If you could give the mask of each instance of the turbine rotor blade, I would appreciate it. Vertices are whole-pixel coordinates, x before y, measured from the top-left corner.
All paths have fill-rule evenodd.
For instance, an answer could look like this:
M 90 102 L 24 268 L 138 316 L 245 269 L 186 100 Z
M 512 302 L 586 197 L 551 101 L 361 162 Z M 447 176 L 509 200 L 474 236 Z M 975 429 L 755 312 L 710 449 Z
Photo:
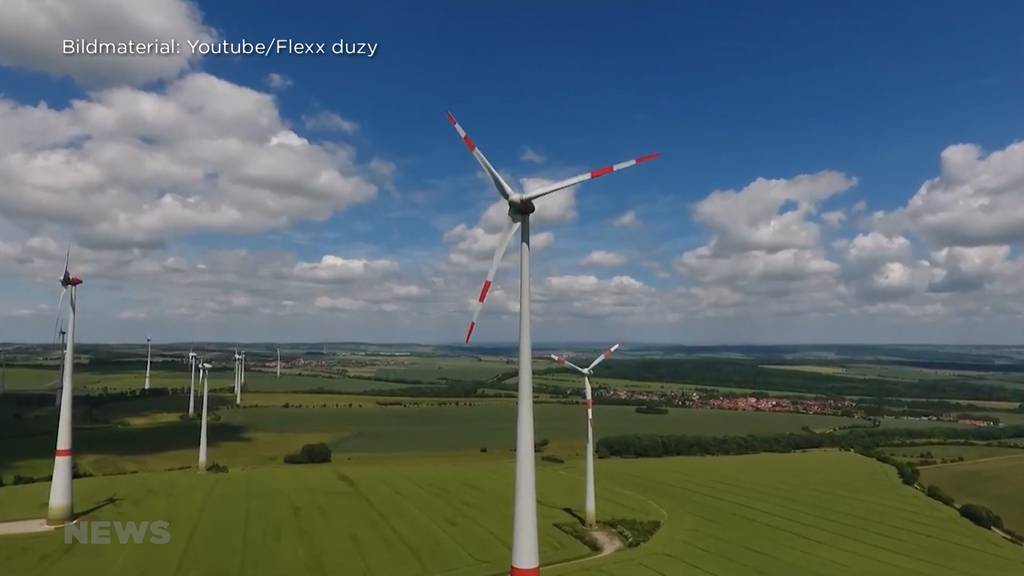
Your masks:
M 463 141 L 470 153 L 474 156 L 485 172 L 492 181 L 499 194 L 507 201 L 513 196 L 513 192 L 511 188 L 489 162 L 482 152 L 457 121 L 451 112 L 447 112 L 447 118 Z
M 59 336 L 59 331 L 63 329 L 62 316 L 62 306 L 64 297 L 67 291 L 66 287 L 62 287 L 59 297 L 55 313 L 54 334 L 54 344 Z
M 616 164 L 603 167 L 573 177 L 538 189 L 522 195 L 522 200 L 527 201 L 533 200 L 574 185 L 634 166 L 654 159 L 661 155 L 659 153 L 652 153 Z
M 560 356 L 552 354 L 551 353 L 551 357 L 555 362 L 565 366 L 568 366 L 580 372 L 581 373 L 586 374 L 585 370 L 573 364 L 567 360 L 564 356 Z
M 595 359 L 586 370 L 589 372 L 591 370 L 599 364 L 604 360 L 610 356 L 619 348 L 620 344 L 615 344 Z
M 519 222 L 514 222 L 511 218 L 507 221 L 505 229 L 501 233 L 498 244 L 495 251 L 490 268 L 484 281 L 477 301 L 474 305 L 472 319 L 468 327 L 465 342 L 469 343 L 476 326 L 477 320 L 490 289 L 495 275 L 504 254 L 514 234 L 519 227 Z

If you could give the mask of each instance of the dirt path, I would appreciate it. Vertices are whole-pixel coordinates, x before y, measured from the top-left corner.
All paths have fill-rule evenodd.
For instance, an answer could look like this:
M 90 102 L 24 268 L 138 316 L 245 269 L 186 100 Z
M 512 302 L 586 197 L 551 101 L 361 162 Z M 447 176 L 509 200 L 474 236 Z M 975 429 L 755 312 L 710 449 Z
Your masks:
M 51 526 L 47 525 L 45 519 L 32 519 L 30 520 L 25 520 L 5 522 L 0 522 L 0 536 L 4 535 L 23 534 L 46 532 L 61 528 L 63 526 Z
M 551 564 L 544 566 L 545 569 L 560 567 L 577 564 L 590 561 L 610 555 L 624 548 L 624 543 L 615 531 L 609 528 L 599 528 L 590 532 L 600 546 L 600 550 L 598 554 L 593 555 L 582 558 Z

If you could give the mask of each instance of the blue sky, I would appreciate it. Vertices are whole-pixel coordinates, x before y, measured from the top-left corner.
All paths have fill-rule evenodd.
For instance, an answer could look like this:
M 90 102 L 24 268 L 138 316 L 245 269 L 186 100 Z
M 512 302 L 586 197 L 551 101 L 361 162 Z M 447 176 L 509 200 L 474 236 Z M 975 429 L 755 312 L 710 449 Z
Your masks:
M 486 264 L 490 223 L 480 218 L 496 198 L 443 117 L 451 109 L 494 164 L 517 185 L 521 178 L 557 179 L 652 151 L 664 153 L 658 161 L 579 187 L 537 222 L 536 232 L 551 234 L 534 260 L 541 340 L 618 339 L 711 343 L 853 341 L 1019 342 L 1017 298 L 1024 286 L 1015 233 L 1014 212 L 1024 199 L 1023 151 L 1013 145 L 1024 137 L 1021 21 L 1024 8 L 1014 3 L 902 2 L 697 2 L 632 6 L 608 3 L 500 4 L 460 2 L 379 6 L 336 2 L 300 9 L 289 3 L 145 1 L 113 9 L 72 3 L 82 17 L 69 19 L 38 5 L 19 8 L 0 28 L 0 127 L 21 134 L 0 145 L 12 186 L 0 203 L 0 340 L 46 340 L 52 327 L 55 255 L 73 241 L 96 291 L 84 339 L 125 341 L 149 332 L 156 338 L 458 341 Z M 283 55 L 165 59 L 55 56 L 60 37 L 112 40 L 166 38 L 376 42 L 375 58 Z M 237 165 L 286 131 L 305 143 L 310 170 L 331 170 L 340 179 L 322 189 L 267 156 L 257 182 Z M 514 338 L 515 256 L 509 255 L 481 324 L 481 340 Z M 151 97 L 174 107 L 181 136 L 152 136 L 131 110 Z M 197 163 L 187 150 L 224 150 L 231 138 L 251 147 L 207 165 L 198 181 L 182 174 Z M 44 171 L 55 182 L 84 183 L 73 195 L 33 177 L 30 169 L 59 153 L 73 159 Z M 150 161 L 111 161 L 119 145 L 144 151 Z M 253 94 L 252 106 L 218 108 L 242 94 Z M 611 224 L 628 211 L 636 216 L 629 227 Z M 225 138 L 201 129 L 223 123 Z M 186 201 L 153 209 L 162 197 Z M 714 191 L 740 191 L 719 203 Z M 106 116 L 86 113 L 102 102 Z

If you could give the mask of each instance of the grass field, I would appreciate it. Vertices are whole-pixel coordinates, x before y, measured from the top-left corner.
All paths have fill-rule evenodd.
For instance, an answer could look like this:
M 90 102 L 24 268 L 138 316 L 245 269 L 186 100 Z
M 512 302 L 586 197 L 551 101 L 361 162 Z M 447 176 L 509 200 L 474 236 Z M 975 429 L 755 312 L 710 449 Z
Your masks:
M 473 450 L 483 447 L 493 450 L 513 449 L 515 436 L 515 404 L 510 401 L 487 401 L 470 406 L 367 407 L 363 409 L 305 408 L 295 409 L 257 408 L 224 412 L 224 421 L 253 431 L 276 432 L 331 432 L 336 435 L 331 447 L 342 452 L 387 452 Z M 595 409 L 594 424 L 596 436 L 641 432 L 714 435 L 733 434 L 795 432 L 806 426 L 825 429 L 855 423 L 854 419 L 840 417 L 793 414 L 751 413 L 709 410 L 672 409 L 667 416 L 638 415 L 632 406 L 599 406 Z M 553 448 L 580 449 L 583 429 L 583 409 L 577 405 L 555 404 L 537 404 L 535 408 L 536 438 L 550 440 Z
M 1024 492 L 1021 488 L 1021 480 L 1024 476 L 1024 451 L 1013 449 L 1002 449 L 1009 453 L 998 456 L 953 464 L 938 465 L 921 468 L 921 481 L 927 483 L 937 485 L 961 503 L 974 503 L 988 506 L 1002 517 L 1006 526 L 1018 531 L 1024 531 Z
M 221 407 L 210 431 L 210 458 L 233 468 L 273 463 L 307 442 L 327 442 L 336 452 L 357 454 L 374 453 L 474 451 L 484 447 L 491 451 L 510 451 L 515 445 L 515 402 L 507 400 L 411 399 L 315 394 L 255 393 L 244 396 L 243 408 L 235 409 L 227 395 L 212 396 Z M 131 471 L 156 471 L 193 464 L 199 435 L 199 422 L 181 421 L 178 416 L 188 408 L 186 396 L 162 396 L 104 405 L 95 410 L 96 415 L 111 424 L 77 428 L 75 442 L 79 465 L 94 475 Z M 600 406 L 594 410 L 596 436 L 641 432 L 709 435 L 796 432 L 807 426 L 824 429 L 855 423 L 853 419 L 828 416 L 674 409 L 664 416 L 640 415 L 627 406 Z M 0 446 L 0 475 L 43 476 L 50 473 L 55 433 L 55 412 L 49 407 L 30 420 L 5 421 L 0 413 L 0 431 L 13 433 L 30 425 L 37 430 Z M 581 451 L 584 427 L 582 406 L 571 404 L 537 404 L 535 408 L 536 438 L 550 440 L 549 452 L 573 455 Z M 377 403 L 406 402 L 407 406 L 382 406 Z M 302 408 L 281 408 L 285 403 Z
M 284 372 L 279 380 L 274 373 L 246 370 L 246 388 L 253 391 L 311 391 L 319 389 L 342 393 L 397 389 L 405 387 L 401 384 L 332 375 L 307 375 Z M 97 393 L 105 389 L 111 392 L 142 389 L 144 385 L 144 372 L 92 372 L 80 367 L 75 372 L 75 393 Z M 56 371 L 37 368 L 17 368 L 8 371 L 8 388 L 13 391 L 38 391 L 52 388 L 57 376 Z M 178 371 L 156 370 L 151 371 L 151 386 L 158 388 L 189 388 L 191 379 L 187 366 L 182 366 Z M 209 381 L 211 388 L 233 387 L 233 372 L 229 369 L 212 371 Z
M 201 476 L 187 471 L 76 480 L 76 496 L 80 508 L 115 500 L 89 514 L 91 520 L 168 520 L 172 540 L 166 545 L 65 545 L 61 533 L 5 537 L 0 542 L 0 565 L 10 574 L 119 573 L 159 575 L 240 574 L 447 575 L 451 576 L 494 575 L 507 571 L 511 519 L 512 461 L 507 455 L 466 455 L 459 457 L 373 457 L 360 461 L 297 467 L 280 466 Z M 1017 574 L 1024 570 L 1024 550 L 972 525 L 952 511 L 899 484 L 891 468 L 849 453 L 817 452 L 807 454 L 598 461 L 599 517 L 620 516 L 663 520 L 663 528 L 647 545 L 595 560 L 544 569 L 545 574 L 639 576 L 666 574 L 766 575 L 889 574 Z M 584 557 L 589 551 L 552 526 L 570 519 L 563 507 L 579 508 L 580 470 L 575 461 L 564 465 L 538 464 L 541 561 L 546 565 Z M 39 517 L 45 510 L 46 484 L 0 488 L 0 514 L 5 519 Z
M 962 458 L 966 461 L 1007 456 L 1024 456 L 1024 450 L 1016 448 L 1008 448 L 981 444 L 963 445 L 938 444 L 940 445 L 927 445 L 907 447 L 887 447 L 882 450 L 887 453 L 903 460 L 916 461 L 922 459 L 921 454 L 930 453 L 929 459 L 937 460 Z
M 427 382 L 445 380 L 478 381 L 487 380 L 499 374 L 516 370 L 516 365 L 505 359 L 493 358 L 456 357 L 406 356 L 404 357 L 368 357 L 372 361 L 381 362 L 381 365 L 373 366 L 367 369 L 363 375 L 370 375 L 385 379 L 396 378 L 402 380 L 414 380 Z M 359 375 L 358 369 L 347 368 L 350 374 Z

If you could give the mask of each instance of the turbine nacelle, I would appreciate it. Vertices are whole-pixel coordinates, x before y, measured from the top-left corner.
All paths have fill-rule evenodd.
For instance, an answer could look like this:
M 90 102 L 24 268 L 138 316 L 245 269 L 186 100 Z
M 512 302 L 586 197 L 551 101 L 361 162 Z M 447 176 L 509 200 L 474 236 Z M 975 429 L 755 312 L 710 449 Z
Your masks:
M 76 275 L 72 275 L 69 271 L 70 249 L 70 245 L 66 254 L 65 268 L 62 276 L 59 280 L 63 288 L 67 288 L 69 286 L 77 286 L 83 283 L 82 279 Z

